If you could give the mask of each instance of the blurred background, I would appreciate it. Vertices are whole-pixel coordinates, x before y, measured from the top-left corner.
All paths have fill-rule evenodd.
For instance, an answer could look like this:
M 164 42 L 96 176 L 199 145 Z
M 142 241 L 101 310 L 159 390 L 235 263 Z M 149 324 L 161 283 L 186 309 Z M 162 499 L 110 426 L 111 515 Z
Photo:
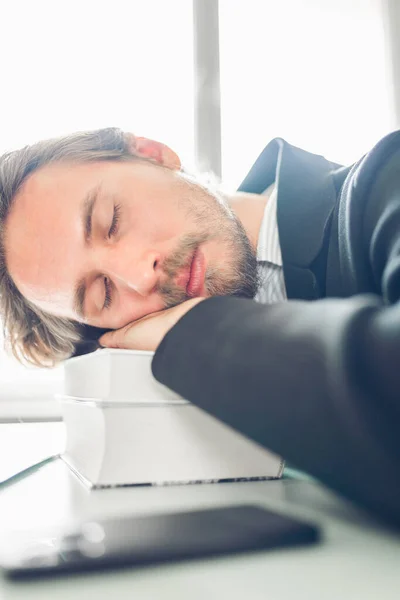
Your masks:
M 400 3 L 396 0 L 234 0 L 67 0 L 2 1 L 0 10 L 1 38 L 0 153 L 45 138 L 79 130 L 114 126 L 163 141 L 175 149 L 188 169 L 213 170 L 226 187 L 236 188 L 264 146 L 276 135 L 305 149 L 346 165 L 356 160 L 388 132 L 400 126 L 400 47 L 396 34 L 400 20 Z M 23 368 L 0 352 L 0 420 L 58 419 L 58 409 L 52 397 L 61 384 L 61 370 L 45 371 Z

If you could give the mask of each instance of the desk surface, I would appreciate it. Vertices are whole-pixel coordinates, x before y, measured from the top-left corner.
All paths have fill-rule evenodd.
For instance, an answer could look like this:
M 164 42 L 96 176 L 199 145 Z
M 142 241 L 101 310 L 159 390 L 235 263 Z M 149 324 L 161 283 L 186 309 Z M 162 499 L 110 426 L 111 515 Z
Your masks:
M 90 574 L 26 583 L 12 583 L 0 577 L 0 600 L 88 599 L 169 599 L 173 600 L 236 599 L 240 598 L 277 600 L 293 598 L 297 600 L 398 599 L 400 595 L 400 536 L 393 534 L 313 481 L 286 479 L 280 481 L 140 488 L 131 487 L 90 491 L 84 487 L 61 460 L 55 460 L 26 477 L 0 486 L 0 529 L 2 538 L 13 530 L 13 536 L 24 535 L 34 527 L 55 527 L 84 518 L 112 516 L 130 513 L 144 514 L 247 503 L 253 503 L 316 522 L 322 526 L 324 539 L 321 544 L 310 548 L 275 551 L 101 574 Z M 47 424 L 51 454 L 54 450 L 55 428 L 59 427 L 62 442 L 62 424 Z M 7 425 L 0 425 L 0 435 L 7 435 Z M 35 425 L 24 425 L 32 435 Z M 41 424 L 40 433 L 43 442 L 44 428 Z M 10 440 L 10 453 L 14 443 Z

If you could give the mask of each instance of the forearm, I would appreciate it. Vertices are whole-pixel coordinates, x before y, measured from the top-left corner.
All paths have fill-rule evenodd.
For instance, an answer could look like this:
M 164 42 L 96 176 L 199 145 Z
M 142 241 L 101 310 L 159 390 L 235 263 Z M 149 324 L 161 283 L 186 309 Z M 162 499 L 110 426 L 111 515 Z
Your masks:
M 374 297 L 359 297 L 347 300 L 329 300 L 311 303 L 296 302 L 267 306 L 233 298 L 216 298 L 205 301 L 188 313 L 168 334 L 157 350 L 153 364 L 153 371 L 156 378 L 202 408 L 289 460 L 347 496 L 393 519 L 395 510 L 400 520 L 400 478 L 392 476 L 399 457 L 386 442 L 400 429 L 394 413 L 384 411 L 379 394 L 379 366 L 369 364 L 376 359 L 365 343 L 381 310 Z M 392 488 L 384 493 L 390 477 Z

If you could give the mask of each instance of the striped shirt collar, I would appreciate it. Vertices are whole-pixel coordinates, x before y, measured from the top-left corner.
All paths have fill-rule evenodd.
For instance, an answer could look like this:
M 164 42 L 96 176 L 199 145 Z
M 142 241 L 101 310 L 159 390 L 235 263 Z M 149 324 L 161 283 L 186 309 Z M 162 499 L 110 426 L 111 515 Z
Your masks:
M 283 266 L 281 250 L 279 239 L 279 235 L 277 219 L 277 195 L 276 188 L 274 188 L 266 204 L 263 218 L 259 233 L 257 252 L 257 258 L 258 262 L 268 262 L 281 267 Z

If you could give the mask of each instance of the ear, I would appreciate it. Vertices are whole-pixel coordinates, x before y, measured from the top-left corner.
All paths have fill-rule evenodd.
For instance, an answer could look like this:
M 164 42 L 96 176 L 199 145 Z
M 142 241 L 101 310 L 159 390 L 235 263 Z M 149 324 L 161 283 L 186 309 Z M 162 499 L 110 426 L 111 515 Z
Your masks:
M 143 137 L 137 137 L 132 134 L 126 134 L 129 150 L 133 155 L 153 160 L 162 165 L 172 170 L 181 170 L 181 162 L 177 154 L 165 144 Z

